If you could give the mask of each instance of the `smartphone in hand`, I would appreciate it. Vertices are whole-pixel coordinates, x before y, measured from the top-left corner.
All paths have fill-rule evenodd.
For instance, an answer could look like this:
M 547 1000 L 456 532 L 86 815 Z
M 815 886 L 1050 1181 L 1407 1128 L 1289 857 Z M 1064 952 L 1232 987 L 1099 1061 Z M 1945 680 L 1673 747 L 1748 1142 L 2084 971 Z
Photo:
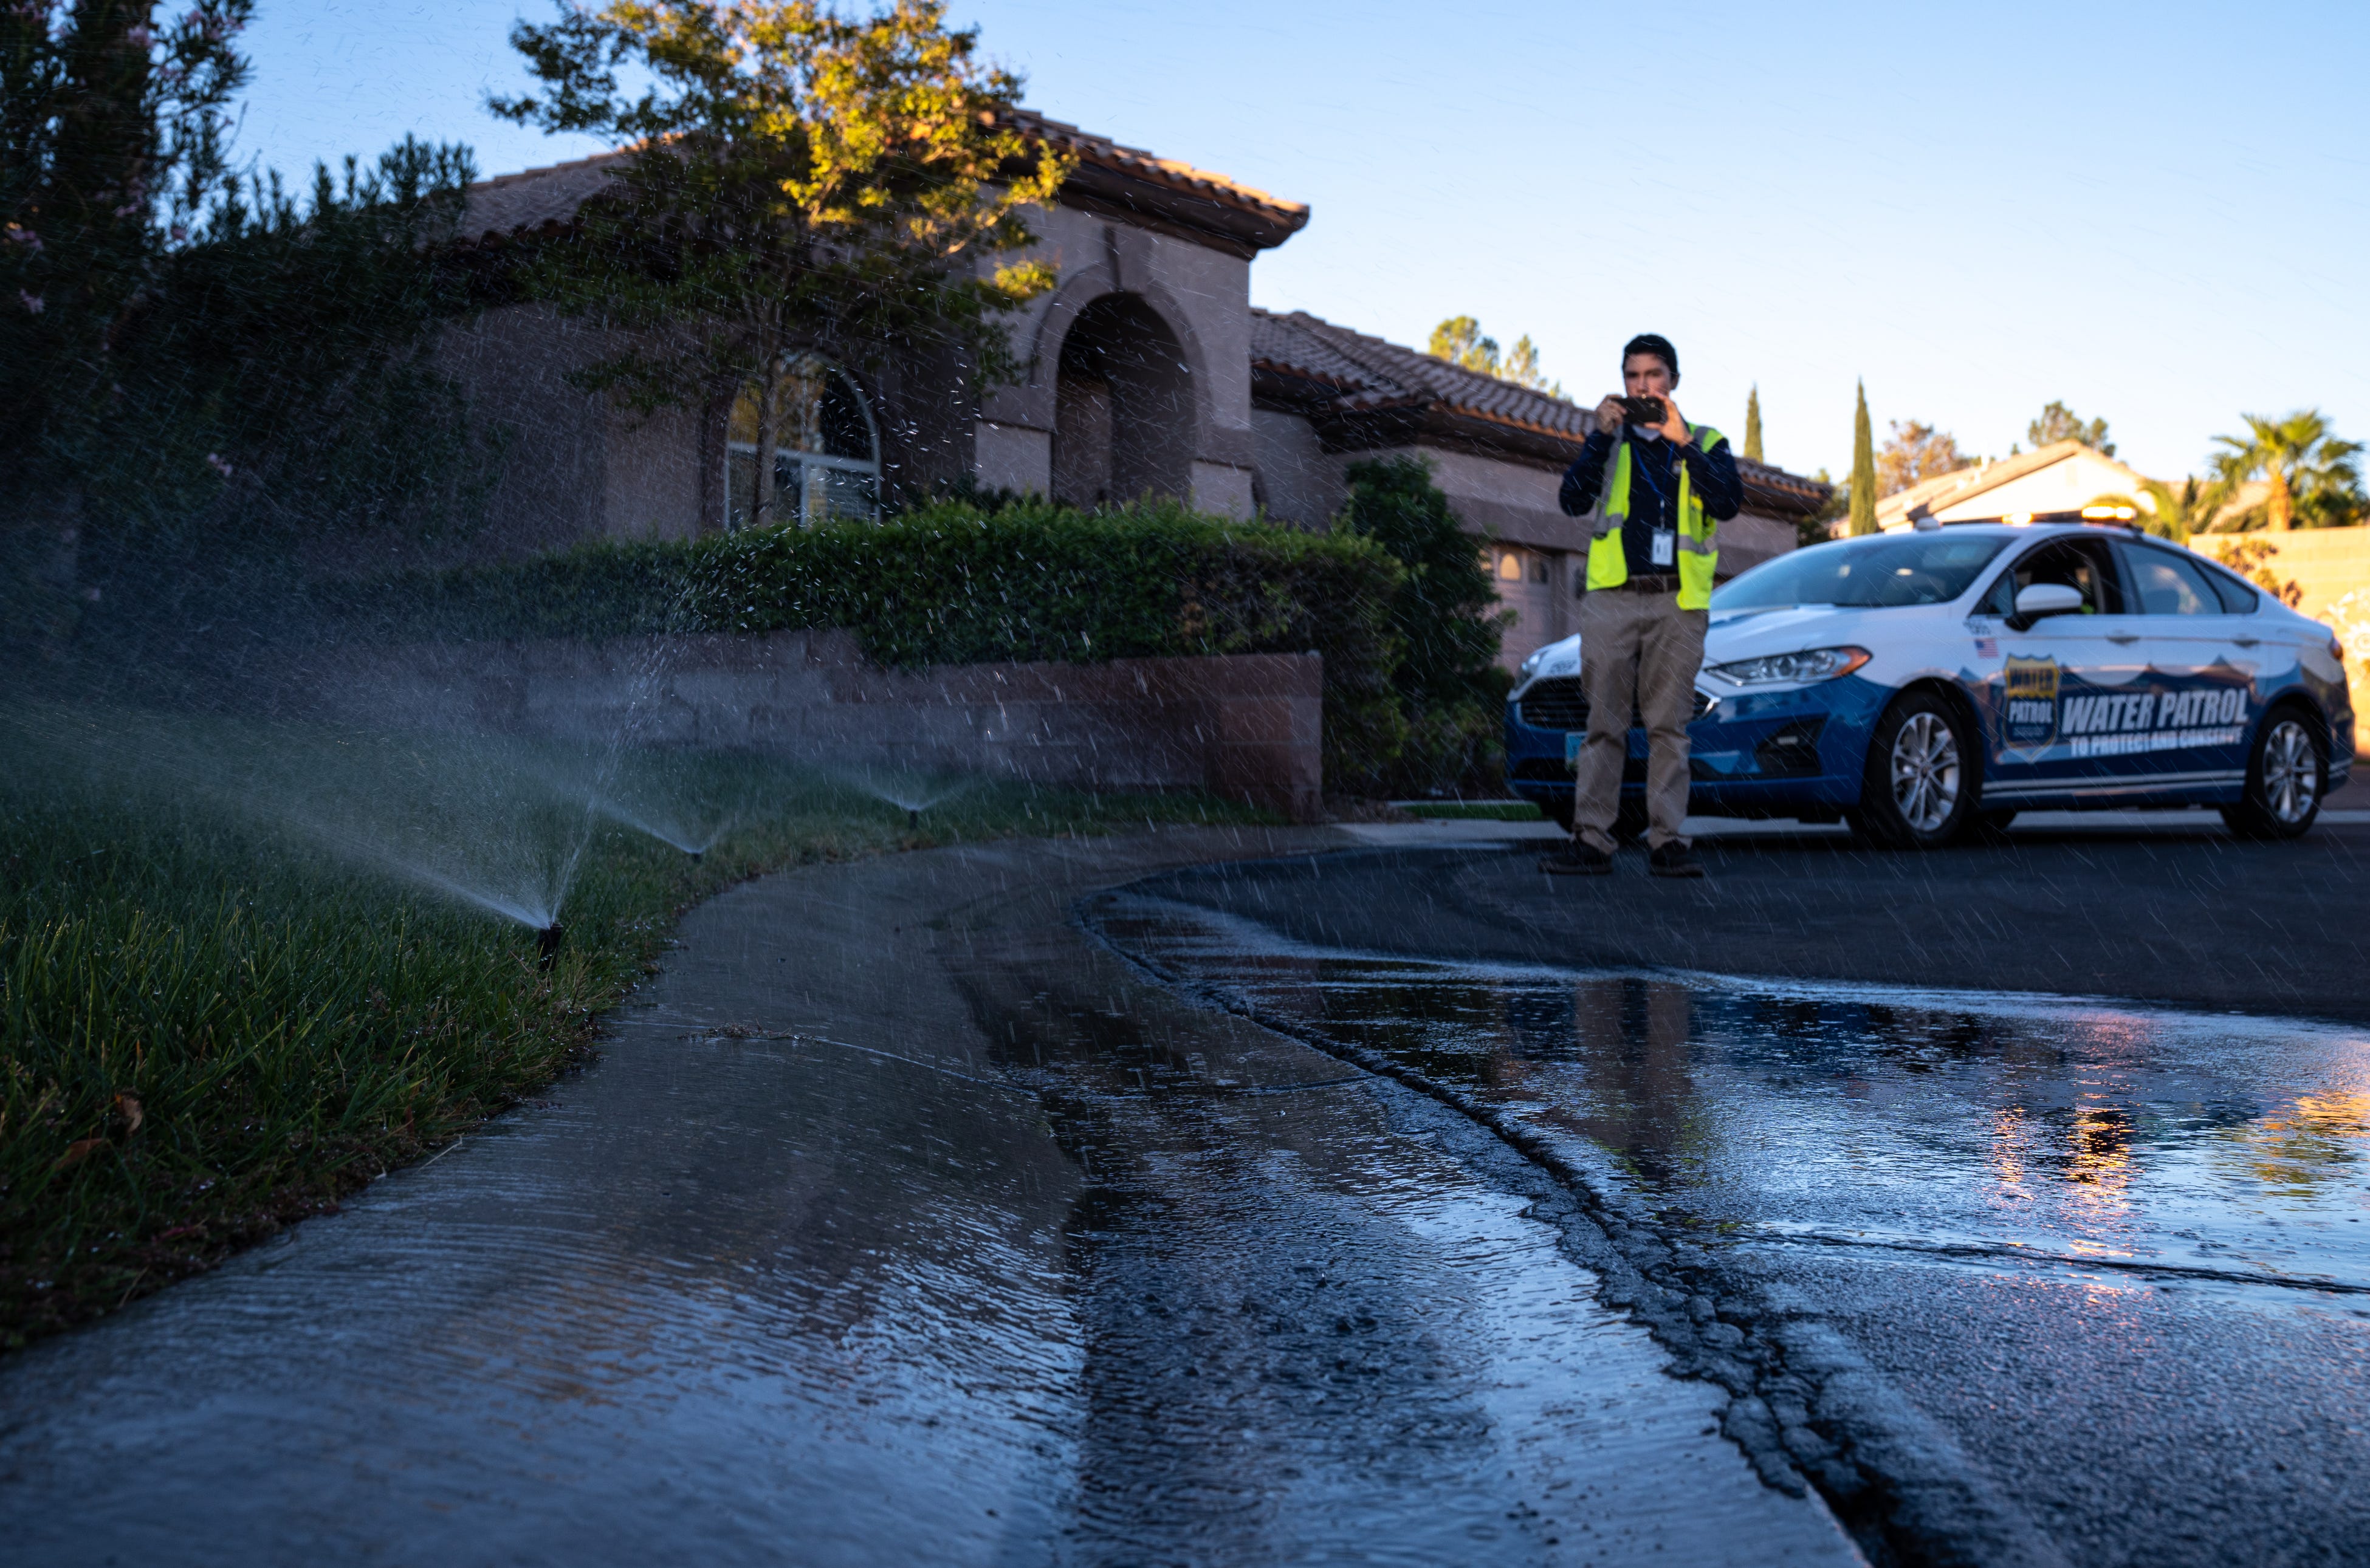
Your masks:
M 1667 418 L 1666 405 L 1662 398 L 1651 396 L 1625 396 L 1619 399 L 1627 419 L 1631 424 L 1643 427 L 1661 426 Z

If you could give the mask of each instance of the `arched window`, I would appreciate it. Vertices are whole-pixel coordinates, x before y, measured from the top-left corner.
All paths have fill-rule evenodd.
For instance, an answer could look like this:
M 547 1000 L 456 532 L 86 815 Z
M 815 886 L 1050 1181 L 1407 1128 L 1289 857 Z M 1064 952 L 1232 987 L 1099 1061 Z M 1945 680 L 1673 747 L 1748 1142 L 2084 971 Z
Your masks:
M 772 465 L 776 489 L 771 515 L 760 518 L 758 488 L 761 387 L 754 382 L 736 397 L 728 425 L 727 463 L 728 530 L 791 522 L 809 527 L 830 520 L 874 520 L 879 514 L 880 456 L 876 428 L 863 395 L 847 374 L 817 355 L 801 354 L 786 361 L 777 379 Z

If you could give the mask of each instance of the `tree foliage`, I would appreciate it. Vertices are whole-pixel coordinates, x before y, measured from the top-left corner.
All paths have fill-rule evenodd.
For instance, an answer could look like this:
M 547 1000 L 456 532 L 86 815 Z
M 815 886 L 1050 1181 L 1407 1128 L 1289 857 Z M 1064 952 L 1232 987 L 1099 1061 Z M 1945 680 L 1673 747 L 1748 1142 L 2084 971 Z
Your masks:
M 200 0 L 168 24 L 135 0 L 25 0 L 0 13 L 0 636 L 56 641 L 109 591 L 201 590 L 207 575 L 323 531 L 394 522 L 432 527 L 480 492 L 492 455 L 467 425 L 460 395 L 425 360 L 433 325 L 466 305 L 467 290 L 443 252 L 471 173 L 466 149 L 405 143 L 366 169 L 348 159 L 341 181 L 317 165 L 308 200 L 289 194 L 277 178 L 231 170 L 226 151 L 233 100 L 247 72 L 234 44 L 251 10 L 249 0 Z
M 1511 350 L 1501 350 L 1498 341 L 1483 333 L 1477 317 L 1459 315 L 1444 320 L 1432 330 L 1426 353 L 1469 371 L 1508 382 L 1559 399 L 1565 395 L 1560 384 L 1543 374 L 1536 344 L 1527 334 L 1517 339 Z
M 2215 492 L 2226 507 L 2215 526 L 2223 531 L 2342 526 L 2361 521 L 2370 508 L 2364 495 L 2361 464 L 2364 443 L 2338 439 L 2318 409 L 2307 409 L 2276 419 L 2245 414 L 2246 434 L 2215 438 L 2223 450 L 2212 459 Z M 2240 509 L 2228 504 L 2240 486 L 2258 479 L 2267 486 L 2261 500 Z
M 1891 422 L 1889 437 L 1874 459 L 1879 496 L 1890 496 L 1942 475 L 1973 466 L 1975 460 L 1961 452 L 1952 435 L 1914 419 Z
M 1848 490 L 1849 535 L 1870 535 L 1879 532 L 1876 517 L 1877 480 L 1870 418 L 1863 382 L 1858 383 L 1854 431 L 1854 462 Z
M 1051 147 L 1031 143 L 1012 120 L 1021 81 L 978 58 L 976 31 L 947 29 L 940 0 L 902 0 L 881 14 L 853 19 L 809 0 L 614 0 L 597 7 L 569 7 L 550 25 L 517 24 L 510 37 L 546 91 L 490 104 L 497 114 L 556 132 L 593 133 L 623 151 L 611 188 L 580 212 L 574 243 L 548 246 L 525 274 L 529 288 L 570 313 L 639 334 L 634 345 L 590 366 L 578 380 L 630 410 L 706 406 L 747 386 L 756 399 L 758 450 L 774 449 L 783 416 L 776 371 L 800 348 L 870 363 L 893 346 L 968 359 L 981 385 L 1015 372 L 1002 315 L 1053 286 L 1053 269 L 1045 260 L 996 261 L 1034 243 L 1024 211 L 1051 201 L 1072 166 Z M 755 521 L 771 521 L 776 499 L 772 464 L 760 462 Z
M 1335 531 L 1372 540 L 1396 559 L 1406 571 L 1391 601 L 1389 624 L 1400 647 L 1394 681 L 1406 739 L 1399 753 L 1343 782 L 1348 788 L 1425 790 L 1451 786 L 1484 768 L 1507 685 L 1497 662 L 1507 615 L 1498 610 L 1495 590 L 1473 536 L 1467 532 L 1422 461 L 1405 457 L 1351 464 L 1345 472 L 1349 493 Z
M 2038 418 L 2028 424 L 2027 439 L 2035 450 L 2071 439 L 2109 457 L 2115 456 L 2116 447 L 2108 438 L 2109 424 L 2103 418 L 2095 418 L 2085 423 L 2061 401 L 2054 400 L 2045 405 Z
M 1766 462 L 1764 452 L 1762 418 L 1756 383 L 1749 390 L 1745 417 L 1743 454 L 1745 459 L 1756 463 Z

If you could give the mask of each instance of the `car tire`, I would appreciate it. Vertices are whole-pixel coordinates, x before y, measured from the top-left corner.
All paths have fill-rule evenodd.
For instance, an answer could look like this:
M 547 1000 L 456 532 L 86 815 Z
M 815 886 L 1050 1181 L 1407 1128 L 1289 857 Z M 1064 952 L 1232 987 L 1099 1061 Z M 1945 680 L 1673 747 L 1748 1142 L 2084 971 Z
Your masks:
M 2242 799 L 2221 808 L 2225 821 L 2238 837 L 2257 841 L 2279 841 L 2297 838 L 2311 829 L 2328 788 L 2328 747 L 2319 727 L 2307 711 L 2293 705 L 2275 707 L 2261 725 L 2250 753 Z
M 1868 754 L 1859 805 L 1848 817 L 1856 831 L 1885 848 L 1934 850 L 1957 841 L 1975 818 L 1978 807 L 1978 756 L 1971 726 L 1946 702 L 1927 692 L 1911 692 L 1895 700 L 1876 725 Z

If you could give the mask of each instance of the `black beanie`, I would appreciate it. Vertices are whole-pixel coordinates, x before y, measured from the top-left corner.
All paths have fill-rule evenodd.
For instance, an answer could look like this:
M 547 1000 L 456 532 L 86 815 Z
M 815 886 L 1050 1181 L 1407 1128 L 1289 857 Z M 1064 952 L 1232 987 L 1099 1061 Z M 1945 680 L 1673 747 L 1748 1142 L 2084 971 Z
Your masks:
M 1669 370 L 1674 384 L 1679 380 L 1678 359 L 1674 349 L 1668 339 L 1657 334 L 1647 333 L 1639 335 L 1630 339 L 1623 350 L 1622 361 L 1625 368 L 1627 360 L 1631 355 L 1647 354 L 1659 357 Z

